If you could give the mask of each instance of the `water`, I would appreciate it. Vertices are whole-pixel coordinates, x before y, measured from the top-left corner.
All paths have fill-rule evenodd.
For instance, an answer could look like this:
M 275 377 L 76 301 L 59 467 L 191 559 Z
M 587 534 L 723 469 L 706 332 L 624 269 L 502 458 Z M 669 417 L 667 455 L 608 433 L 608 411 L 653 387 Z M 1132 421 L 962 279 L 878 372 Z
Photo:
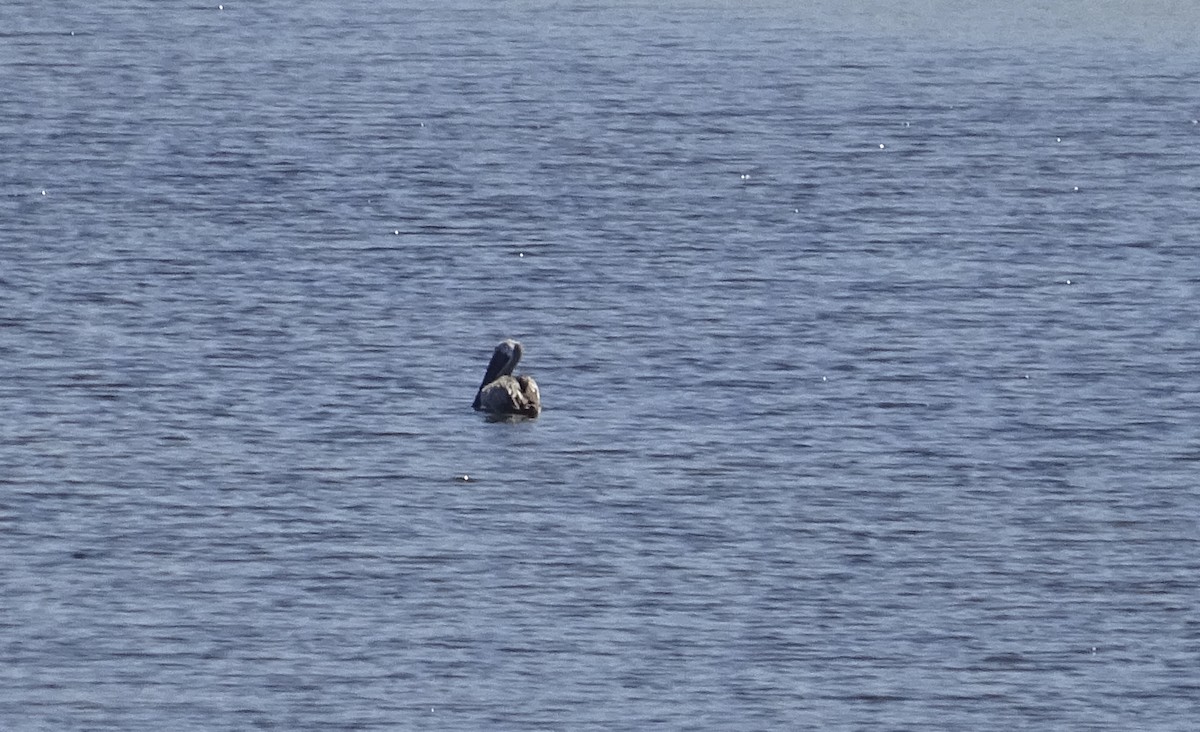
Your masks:
M 1191 729 L 1199 715 L 1200 417 L 1198 143 L 1193 11 L 1157 5 L 1005 6 L 1005 16 L 942 7 L 731 5 L 719 3 L 394 7 L 354 2 L 66 5 L 8 8 L 0 48 L 0 557 L 0 725 L 7 730 L 358 729 Z M 547 410 L 534 422 L 490 424 L 468 408 L 493 344 L 520 337 Z

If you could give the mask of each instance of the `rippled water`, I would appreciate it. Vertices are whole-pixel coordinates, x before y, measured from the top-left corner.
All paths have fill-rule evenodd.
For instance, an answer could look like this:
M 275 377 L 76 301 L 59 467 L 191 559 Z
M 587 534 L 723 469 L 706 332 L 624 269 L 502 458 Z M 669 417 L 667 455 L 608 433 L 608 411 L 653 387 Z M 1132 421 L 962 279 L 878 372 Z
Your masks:
M 395 7 L 355 0 L 343 3 L 69 4 L 8 9 L 0 50 L 0 590 L 0 725 L 7 729 L 1190 729 L 1200 715 L 1199 350 L 1200 122 L 1189 10 L 1107 3 L 1087 14 L 1014 5 L 1013 17 L 891 10 L 882 3 L 736 6 L 720 3 Z M 493 344 L 520 337 L 547 408 L 538 421 L 490 424 L 468 408 Z

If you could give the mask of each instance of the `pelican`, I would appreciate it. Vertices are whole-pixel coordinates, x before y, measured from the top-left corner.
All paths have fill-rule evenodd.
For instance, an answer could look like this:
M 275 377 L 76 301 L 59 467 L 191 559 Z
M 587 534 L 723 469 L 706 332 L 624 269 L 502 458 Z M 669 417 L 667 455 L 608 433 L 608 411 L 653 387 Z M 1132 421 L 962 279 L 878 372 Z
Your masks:
M 522 415 L 529 417 L 537 417 L 541 410 L 540 394 L 535 381 L 527 375 L 513 377 L 512 373 L 521 358 L 523 350 L 520 343 L 511 339 L 505 339 L 495 349 L 473 403 L 473 409 L 499 416 Z

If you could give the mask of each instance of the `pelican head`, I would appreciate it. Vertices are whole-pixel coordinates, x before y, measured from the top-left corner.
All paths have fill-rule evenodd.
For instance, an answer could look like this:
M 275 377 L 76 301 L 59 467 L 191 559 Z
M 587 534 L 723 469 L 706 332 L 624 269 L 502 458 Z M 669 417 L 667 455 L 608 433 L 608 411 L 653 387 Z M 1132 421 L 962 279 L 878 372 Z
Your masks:
M 540 392 L 532 377 L 524 375 L 513 378 L 512 373 L 522 356 L 523 350 L 520 343 L 511 339 L 506 339 L 496 346 L 472 405 L 475 410 L 484 411 L 494 415 L 520 415 L 535 417 L 541 412 Z

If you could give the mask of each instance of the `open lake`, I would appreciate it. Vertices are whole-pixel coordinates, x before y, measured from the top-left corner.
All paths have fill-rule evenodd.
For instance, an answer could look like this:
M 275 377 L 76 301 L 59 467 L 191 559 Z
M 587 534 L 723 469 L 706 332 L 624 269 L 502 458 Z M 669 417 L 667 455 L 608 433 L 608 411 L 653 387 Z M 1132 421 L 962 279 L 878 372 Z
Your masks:
M 965 12 L 956 3 L 814 2 L 312 2 L 65 2 L 8 6 L 0 15 L 0 722 L 4 731 L 353 730 L 1194 730 L 1200 715 L 1200 10 L 1190 4 L 1029 0 Z M 518 337 L 546 408 L 537 421 L 491 422 L 469 409 L 493 346 Z

